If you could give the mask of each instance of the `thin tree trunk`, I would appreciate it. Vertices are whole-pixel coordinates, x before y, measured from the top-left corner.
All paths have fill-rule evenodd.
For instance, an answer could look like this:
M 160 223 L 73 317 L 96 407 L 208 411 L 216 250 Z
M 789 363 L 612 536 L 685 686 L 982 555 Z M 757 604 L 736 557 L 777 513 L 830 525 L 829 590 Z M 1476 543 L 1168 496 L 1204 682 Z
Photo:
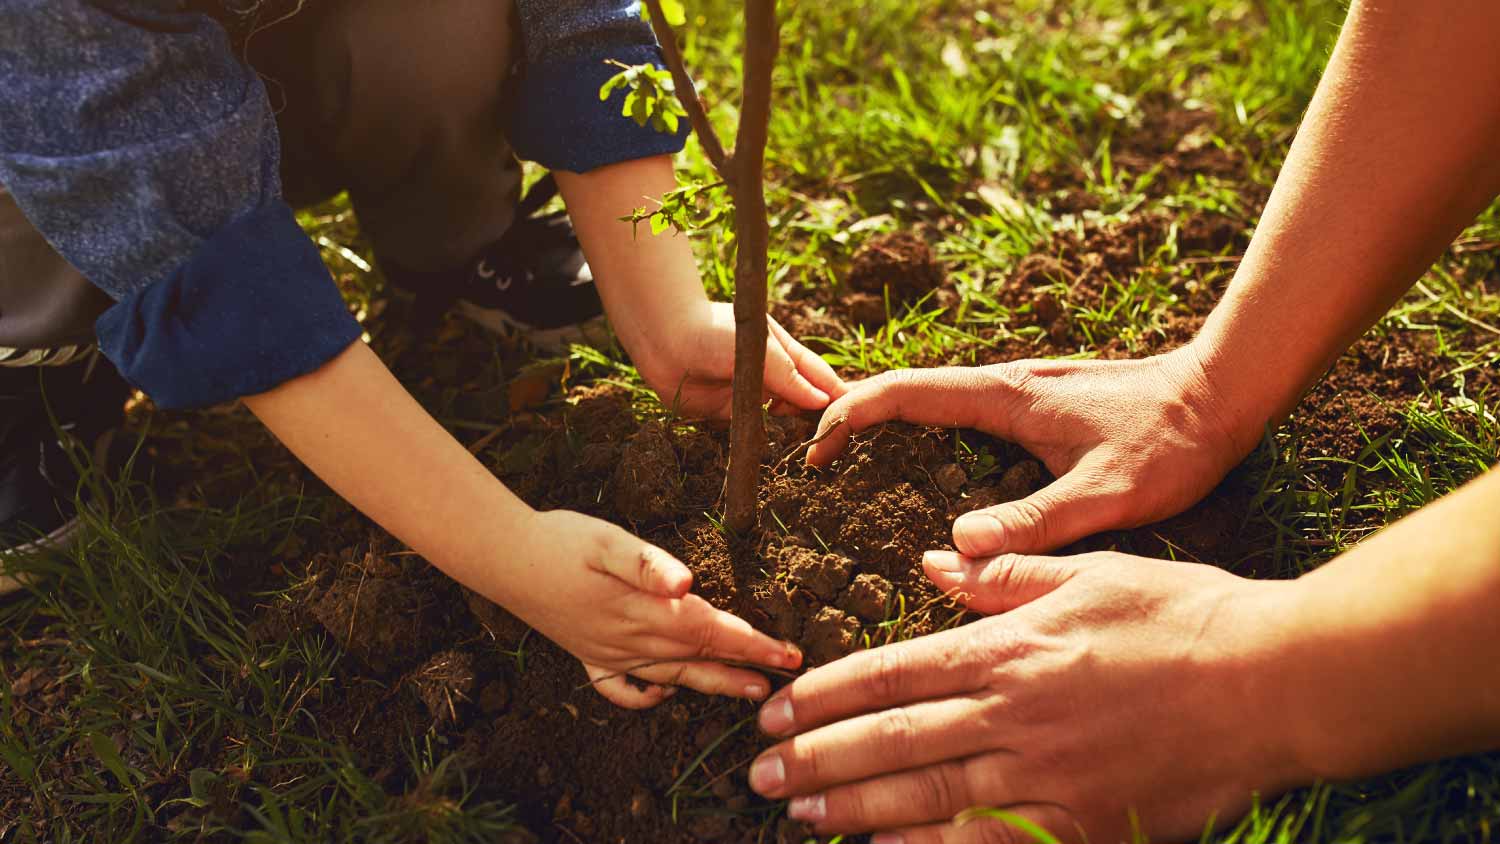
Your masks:
M 775 0 L 744 0 L 745 40 L 741 113 L 734 151 L 726 153 L 706 115 L 658 0 L 645 0 L 652 23 L 683 104 L 710 161 L 728 187 L 735 204 L 736 250 L 734 313 L 736 323 L 730 452 L 726 483 L 726 527 L 739 534 L 750 530 L 757 521 L 757 495 L 766 439 L 763 414 L 764 372 L 768 336 L 767 307 L 769 228 L 763 181 L 774 64 L 780 45 Z
M 743 62 L 743 101 L 732 162 L 736 171 L 730 185 L 735 202 L 736 250 L 734 311 L 736 327 L 729 465 L 726 486 L 726 527 L 741 534 L 752 528 L 757 520 L 757 494 L 766 437 L 763 414 L 764 372 L 768 336 L 767 291 L 769 228 L 763 180 L 774 62 L 780 44 L 775 0 L 745 0 L 745 46 Z

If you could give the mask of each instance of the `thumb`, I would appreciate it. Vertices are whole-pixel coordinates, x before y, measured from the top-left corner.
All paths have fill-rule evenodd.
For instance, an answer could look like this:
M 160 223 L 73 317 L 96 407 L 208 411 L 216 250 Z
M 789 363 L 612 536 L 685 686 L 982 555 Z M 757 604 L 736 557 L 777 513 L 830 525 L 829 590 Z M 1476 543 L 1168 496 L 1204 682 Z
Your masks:
M 605 572 L 644 592 L 670 599 L 680 598 L 687 594 L 692 585 L 693 577 L 687 566 L 665 551 L 653 545 L 636 540 L 638 550 L 634 553 L 606 553 L 603 566 Z
M 1008 399 L 1019 394 L 995 367 L 966 368 L 946 367 L 926 370 L 896 370 L 886 372 L 854 385 L 827 408 L 820 423 L 817 441 L 808 451 L 807 462 L 816 466 L 826 466 L 843 451 L 851 435 L 886 421 L 902 421 L 914 424 L 959 428 L 976 428 L 1003 436 L 1011 430 Z
M 954 546 L 965 555 L 978 557 L 1000 553 L 1044 553 L 1098 532 L 1123 527 L 1129 499 L 1127 490 L 1122 490 L 1115 484 L 1095 478 L 1085 467 L 1077 467 L 1049 485 L 1025 498 L 964 514 L 955 521 L 953 529 Z
M 1007 554 L 985 559 L 968 558 L 949 551 L 931 551 L 924 555 L 923 564 L 928 577 L 942 590 L 952 593 L 971 610 L 986 614 L 1005 612 L 1032 602 L 1052 592 L 1069 579 L 1076 571 L 1074 564 L 1064 558 Z

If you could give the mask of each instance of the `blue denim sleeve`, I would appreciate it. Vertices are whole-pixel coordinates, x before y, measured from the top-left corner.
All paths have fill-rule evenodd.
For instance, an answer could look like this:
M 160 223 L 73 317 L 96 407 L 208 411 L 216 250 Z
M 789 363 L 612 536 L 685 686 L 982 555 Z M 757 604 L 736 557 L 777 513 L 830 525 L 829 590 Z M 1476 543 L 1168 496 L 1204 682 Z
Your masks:
M 324 265 L 280 197 L 278 140 L 264 86 L 235 56 L 220 25 L 172 0 L 0 0 L 0 178 L 28 218 L 63 256 L 118 303 L 96 323 L 103 350 L 127 378 L 166 407 L 201 406 L 264 390 L 317 368 L 360 335 Z
M 526 57 L 512 94 L 508 136 L 518 155 L 552 169 L 583 172 L 613 163 L 681 151 L 688 128 L 685 120 L 672 135 L 641 126 L 622 114 L 624 91 L 615 91 L 608 101 L 600 101 L 598 93 L 603 84 L 620 70 L 610 60 L 630 65 L 647 64 L 662 66 L 662 56 L 649 24 L 640 15 L 640 2 L 620 0 L 517 0 Z

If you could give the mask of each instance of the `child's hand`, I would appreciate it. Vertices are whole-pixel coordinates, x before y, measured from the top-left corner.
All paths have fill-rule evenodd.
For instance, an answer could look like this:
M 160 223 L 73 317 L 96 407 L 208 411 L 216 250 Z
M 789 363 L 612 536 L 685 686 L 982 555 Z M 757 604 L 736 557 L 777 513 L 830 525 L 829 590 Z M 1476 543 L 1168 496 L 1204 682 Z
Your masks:
M 627 708 L 648 708 L 670 696 L 679 685 L 707 693 L 761 700 L 769 693 L 769 683 L 761 674 L 714 660 L 796 669 L 803 657 L 797 648 L 757 632 L 744 620 L 715 608 L 689 590 L 693 576 L 686 566 L 664 551 L 607 522 L 570 511 L 538 512 L 516 546 L 517 558 L 500 603 L 581 660 L 594 687 L 610 701 Z M 650 683 L 644 690 L 626 680 L 625 673 Z
M 731 411 L 731 391 L 734 366 L 735 325 L 732 306 L 727 303 L 705 303 L 696 315 L 650 338 L 653 348 L 634 354 L 641 374 L 668 408 L 686 417 L 728 419 Z M 790 336 L 775 320 L 768 317 L 769 329 L 765 367 L 765 400 L 773 400 L 772 412 L 789 413 L 820 410 L 848 391 L 846 386 L 825 361 Z

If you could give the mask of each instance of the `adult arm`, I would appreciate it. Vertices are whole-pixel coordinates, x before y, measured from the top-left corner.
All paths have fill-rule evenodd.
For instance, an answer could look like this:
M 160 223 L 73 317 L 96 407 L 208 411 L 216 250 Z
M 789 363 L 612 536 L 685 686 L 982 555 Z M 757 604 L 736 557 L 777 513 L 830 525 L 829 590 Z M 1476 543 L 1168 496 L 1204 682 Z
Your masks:
M 1485 0 L 1452 0 L 1427 5 L 1365 0 L 1355 3 L 1236 277 L 1200 333 L 1187 347 L 1149 359 L 1123 362 L 1022 361 L 987 367 L 887 373 L 865 382 L 825 411 L 823 428 L 842 427 L 808 453 L 810 462 L 827 463 L 844 447 L 849 433 L 889 419 L 983 429 L 1019 443 L 1042 459 L 1059 480 L 1028 498 L 964 516 L 955 523 L 954 542 L 963 553 L 1039 552 L 1105 529 L 1143 524 L 1173 515 L 1197 501 L 1279 421 L 1341 350 L 1389 308 L 1473 216 L 1500 191 L 1500 58 L 1492 39 L 1500 25 L 1500 6 Z
M 1133 813 L 1152 840 L 1195 838 L 1210 819 L 1230 823 L 1260 797 L 1320 779 L 1354 777 L 1453 754 L 1500 748 L 1500 676 L 1491 665 L 1500 641 L 1500 521 L 1500 473 L 1491 472 L 1295 582 L 1244 580 L 1212 567 L 1102 553 L 1060 558 L 1011 555 L 979 560 L 933 551 L 924 563 L 941 588 L 958 590 L 972 609 L 998 615 L 946 632 L 853 655 L 807 673 L 764 704 L 759 722 L 768 733 L 788 738 L 758 758 L 750 770 L 751 787 L 771 798 L 793 798 L 789 812 L 828 833 L 885 830 L 877 844 L 949 844 L 1033 840 L 1000 820 L 956 825 L 953 817 L 971 806 L 1004 807 L 1068 840 L 1131 841 Z

